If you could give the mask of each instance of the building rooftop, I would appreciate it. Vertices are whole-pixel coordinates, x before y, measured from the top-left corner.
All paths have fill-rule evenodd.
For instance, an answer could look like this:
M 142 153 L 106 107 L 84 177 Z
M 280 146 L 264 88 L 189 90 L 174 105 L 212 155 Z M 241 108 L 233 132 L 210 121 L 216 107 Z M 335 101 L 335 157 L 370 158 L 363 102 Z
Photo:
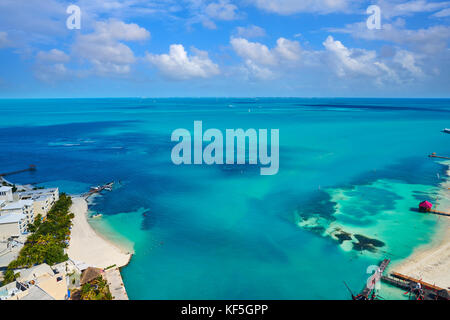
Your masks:
M 11 188 L 13 187 L 7 186 L 1 186 L 0 188 L 0 192 L 7 192 L 13 189 Z
M 18 201 L 13 202 L 6 204 L 3 208 L 3 210 L 14 210 L 21 209 L 25 206 L 32 206 L 33 202 L 32 200 L 20 200 Z
M 102 276 L 102 270 L 98 268 L 90 267 L 83 271 L 80 281 L 81 285 L 88 283 L 100 276 Z
M 38 286 L 33 286 L 28 290 L 28 294 L 21 299 L 19 300 L 55 300 L 54 298 Z
M 49 188 L 45 189 L 39 189 L 27 191 L 21 192 L 19 194 L 21 197 L 26 196 L 30 196 L 43 195 L 51 193 L 53 193 L 56 191 L 58 191 L 58 188 Z
M 0 216 L 0 224 L 15 223 L 27 218 L 24 214 L 19 214 L 10 213 Z
M 34 202 L 35 201 L 45 201 L 50 198 L 51 198 L 51 196 L 47 194 L 45 195 L 39 195 L 35 197 L 32 198 Z
M 44 263 L 33 267 L 32 268 L 16 270 L 20 273 L 20 278 L 19 276 L 18 280 L 24 282 L 34 280 L 45 275 L 54 276 L 54 273 L 52 269 L 49 265 Z
M 37 285 L 55 300 L 64 300 L 67 294 L 67 281 L 65 275 L 60 275 L 50 276 L 46 275 L 39 278 L 39 282 Z

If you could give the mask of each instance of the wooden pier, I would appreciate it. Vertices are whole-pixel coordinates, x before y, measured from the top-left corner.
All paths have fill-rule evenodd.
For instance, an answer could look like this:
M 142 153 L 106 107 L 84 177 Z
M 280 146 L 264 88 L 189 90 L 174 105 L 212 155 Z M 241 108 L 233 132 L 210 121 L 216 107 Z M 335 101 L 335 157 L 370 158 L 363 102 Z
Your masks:
M 450 217 L 450 213 L 442 212 L 435 210 L 431 210 L 427 212 L 432 214 L 446 216 Z
M 409 209 L 414 212 L 417 212 L 425 214 L 431 214 L 445 216 L 450 217 L 450 213 L 439 211 L 434 209 L 426 210 L 427 211 L 414 208 Z
M 35 165 L 31 165 L 27 168 L 22 170 L 12 171 L 13 172 L 0 173 L 0 177 L 12 175 L 21 173 L 29 171 L 34 171 L 36 170 L 36 166 Z
M 92 187 L 89 192 L 83 195 L 83 196 L 86 200 L 91 196 L 95 194 L 100 193 L 105 190 L 110 191 L 111 191 L 114 184 L 114 182 L 111 182 L 104 185 L 95 187 Z
M 390 262 L 390 259 L 384 259 L 380 264 L 378 270 L 368 279 L 366 284 L 364 288 L 359 295 L 353 297 L 353 300 L 374 300 L 375 298 L 375 290 L 376 284 L 380 281 L 382 277 L 384 272 L 388 266 Z
M 433 284 L 428 283 L 421 280 L 410 277 L 396 272 L 392 272 L 389 276 L 382 276 L 381 279 L 384 282 L 392 285 L 411 293 L 412 294 L 416 295 L 416 297 L 421 296 L 421 299 L 426 300 L 450 300 L 450 294 L 448 290 L 439 287 Z
M 431 158 L 438 158 L 443 159 L 450 160 L 450 157 L 440 156 L 439 157 L 436 153 L 432 153 L 432 154 L 428 156 Z

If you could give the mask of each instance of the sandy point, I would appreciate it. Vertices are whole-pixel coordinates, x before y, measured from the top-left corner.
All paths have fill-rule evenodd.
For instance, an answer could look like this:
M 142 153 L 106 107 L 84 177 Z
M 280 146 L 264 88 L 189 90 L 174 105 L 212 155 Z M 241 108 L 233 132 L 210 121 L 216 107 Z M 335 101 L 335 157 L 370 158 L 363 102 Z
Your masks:
M 121 267 L 127 265 L 131 257 L 131 253 L 125 251 L 96 233 L 89 224 L 87 220 L 88 205 L 84 198 L 74 197 L 72 199 L 73 203 L 70 210 L 75 215 L 71 232 L 71 236 L 68 251 L 69 258 L 76 261 L 85 263 L 89 265 L 101 268 L 105 268 L 114 265 Z

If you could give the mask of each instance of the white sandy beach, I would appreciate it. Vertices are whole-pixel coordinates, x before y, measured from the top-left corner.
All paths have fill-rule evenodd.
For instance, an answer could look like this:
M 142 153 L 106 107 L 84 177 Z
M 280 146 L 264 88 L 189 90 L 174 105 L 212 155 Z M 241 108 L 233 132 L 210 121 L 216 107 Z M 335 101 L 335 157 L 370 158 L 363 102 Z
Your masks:
M 394 271 L 407 275 L 438 286 L 445 289 L 450 289 L 450 217 L 440 216 L 436 216 L 439 225 L 440 223 L 439 231 L 436 235 L 436 241 L 429 245 L 417 249 L 412 255 L 398 265 L 393 268 Z M 442 189 L 438 206 L 438 211 L 450 212 L 450 181 L 442 184 Z M 450 169 L 446 174 L 450 177 Z
M 74 197 L 71 209 L 75 216 L 71 233 L 71 237 L 68 250 L 68 254 L 71 259 L 79 262 L 83 262 L 94 267 L 105 268 L 115 264 L 118 268 L 124 266 L 129 262 L 131 255 L 109 241 L 108 241 L 95 232 L 89 224 L 87 220 L 87 216 L 88 206 L 86 200 L 82 198 L 78 198 Z

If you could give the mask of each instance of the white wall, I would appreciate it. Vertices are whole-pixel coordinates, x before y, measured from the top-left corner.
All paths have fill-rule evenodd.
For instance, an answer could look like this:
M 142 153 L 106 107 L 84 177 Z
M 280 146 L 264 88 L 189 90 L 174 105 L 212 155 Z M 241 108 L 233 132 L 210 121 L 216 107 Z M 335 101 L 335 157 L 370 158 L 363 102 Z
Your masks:
M 20 232 L 18 223 L 7 223 L 3 224 L 0 224 L 0 240 L 7 240 L 9 237 L 14 236 L 20 236 L 21 234 Z
M 10 190 L 5 192 L 6 191 L 0 192 L 0 200 L 4 200 L 10 202 L 12 202 L 14 200 L 12 190 L 11 188 Z

